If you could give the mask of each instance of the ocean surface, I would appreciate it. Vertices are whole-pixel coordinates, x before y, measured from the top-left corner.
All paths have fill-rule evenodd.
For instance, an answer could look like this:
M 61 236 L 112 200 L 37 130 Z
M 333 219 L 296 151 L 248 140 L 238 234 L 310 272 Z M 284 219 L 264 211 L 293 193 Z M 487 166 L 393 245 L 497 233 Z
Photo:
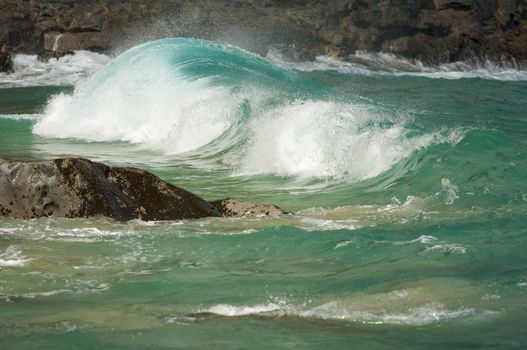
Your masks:
M 456 63 L 433 67 L 383 54 L 359 52 L 342 62 L 322 56 L 311 62 L 289 60 L 273 49 L 265 58 L 229 45 L 189 39 L 167 39 L 138 45 L 115 58 L 84 51 L 42 64 L 35 56 L 17 55 L 14 74 L 0 74 L 0 157 L 28 159 L 80 156 L 112 165 L 140 167 L 211 200 L 229 197 L 261 203 L 273 203 L 297 214 L 289 216 L 161 222 L 116 222 L 105 218 L 16 220 L 0 218 L 0 349 L 496 349 L 527 349 L 527 72 L 510 65 Z

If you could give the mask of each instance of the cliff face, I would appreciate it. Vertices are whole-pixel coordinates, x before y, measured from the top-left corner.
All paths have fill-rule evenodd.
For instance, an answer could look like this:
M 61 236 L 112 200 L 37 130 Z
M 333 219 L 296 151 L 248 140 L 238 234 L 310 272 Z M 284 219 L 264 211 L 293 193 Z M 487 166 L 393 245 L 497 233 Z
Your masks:
M 121 50 L 142 41 L 165 37 L 184 36 L 226 41 L 257 52 L 265 53 L 269 45 L 281 46 L 285 49 L 294 47 L 295 52 L 307 57 L 319 54 L 342 56 L 361 50 L 390 52 L 432 63 L 477 58 L 489 58 L 493 60 L 514 59 L 523 64 L 527 64 L 527 0 L 330 0 L 322 1 L 288 0 L 94 0 L 3 0 L 0 4 L 0 45 L 3 51 L 38 53 L 45 56 L 62 54 L 75 49 L 84 49 L 104 51 Z

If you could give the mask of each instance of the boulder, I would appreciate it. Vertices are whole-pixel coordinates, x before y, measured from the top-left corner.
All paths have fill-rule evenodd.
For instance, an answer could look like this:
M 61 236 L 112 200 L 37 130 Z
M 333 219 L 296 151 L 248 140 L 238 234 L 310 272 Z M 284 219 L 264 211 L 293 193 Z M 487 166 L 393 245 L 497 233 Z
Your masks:
M 144 220 L 163 220 L 194 219 L 221 215 L 215 207 L 203 199 L 185 190 L 172 185 L 141 169 L 112 167 L 79 158 L 69 158 L 41 161 L 20 161 L 0 159 L 0 216 L 28 219 L 48 216 L 69 218 L 103 216 L 121 220 L 139 219 Z
M 166 182 L 144 170 L 128 167 L 112 167 L 80 158 L 71 158 L 36 161 L 5 160 L 0 158 L 0 216 L 21 219 L 29 219 L 43 217 L 70 218 L 103 216 L 122 221 L 134 219 L 149 220 L 166 220 L 197 219 L 207 217 L 278 216 L 288 213 L 273 205 L 259 205 L 252 203 L 228 199 L 209 202 L 190 192 Z

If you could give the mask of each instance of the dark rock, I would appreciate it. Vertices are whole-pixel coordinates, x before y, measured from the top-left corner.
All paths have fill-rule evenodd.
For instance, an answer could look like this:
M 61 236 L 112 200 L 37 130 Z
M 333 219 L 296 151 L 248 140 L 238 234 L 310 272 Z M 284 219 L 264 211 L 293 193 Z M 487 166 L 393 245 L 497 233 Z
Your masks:
M 289 214 L 275 205 L 262 205 L 229 199 L 221 200 L 210 203 L 192 193 L 163 181 L 149 172 L 135 168 L 109 167 L 103 164 L 80 158 L 70 158 L 40 161 L 24 161 L 0 159 L 0 216 L 24 219 L 43 217 L 62 217 L 69 218 L 103 216 L 121 220 L 139 219 L 144 220 L 168 220 L 195 219 L 207 217 L 277 216 Z
M 498 8 L 498 4 L 497 1 L 487 0 L 474 0 L 474 9 L 476 16 L 479 21 L 484 21 L 490 19 L 496 12 Z
M 38 59 L 43 62 L 47 62 L 51 59 L 57 59 L 64 56 L 65 55 L 69 54 L 73 54 L 75 52 L 69 51 L 71 52 L 61 52 L 49 50 L 45 50 L 38 54 Z
M 26 219 L 49 216 L 56 217 L 82 217 L 105 216 L 120 220 L 140 219 L 145 220 L 162 220 L 193 219 L 221 215 L 215 207 L 201 198 L 187 191 L 172 185 L 143 170 L 132 168 L 112 168 L 105 165 L 78 158 L 69 158 L 44 161 L 20 161 L 0 159 L 0 215 L 9 217 Z
M 11 51 L 6 43 L 2 45 L 0 45 L 0 72 L 11 72 L 13 69 L 11 53 Z
M 259 205 L 254 203 L 236 200 L 229 198 L 212 202 L 210 203 L 215 206 L 222 215 L 226 217 L 236 217 L 259 216 L 281 216 L 292 213 L 287 212 L 275 205 Z

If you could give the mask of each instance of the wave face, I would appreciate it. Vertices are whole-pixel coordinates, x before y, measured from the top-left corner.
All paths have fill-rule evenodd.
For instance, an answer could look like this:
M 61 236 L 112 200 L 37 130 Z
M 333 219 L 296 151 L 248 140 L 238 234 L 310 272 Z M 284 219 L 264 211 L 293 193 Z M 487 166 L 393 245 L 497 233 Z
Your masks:
M 336 89 L 290 69 L 280 67 L 261 57 L 232 46 L 192 39 L 164 39 L 137 46 L 119 56 L 85 83 L 77 87 L 73 95 L 61 94 L 51 100 L 45 110 L 43 118 L 35 125 L 33 131 L 40 136 L 56 138 L 70 138 L 102 142 L 125 141 L 165 155 L 180 155 L 211 159 L 239 174 L 268 174 L 300 178 L 343 177 L 361 180 L 377 176 L 418 150 L 433 144 L 451 141 L 451 136 L 437 131 L 423 132 L 410 126 L 412 120 L 403 113 L 388 113 L 366 99 L 353 94 L 344 94 Z

